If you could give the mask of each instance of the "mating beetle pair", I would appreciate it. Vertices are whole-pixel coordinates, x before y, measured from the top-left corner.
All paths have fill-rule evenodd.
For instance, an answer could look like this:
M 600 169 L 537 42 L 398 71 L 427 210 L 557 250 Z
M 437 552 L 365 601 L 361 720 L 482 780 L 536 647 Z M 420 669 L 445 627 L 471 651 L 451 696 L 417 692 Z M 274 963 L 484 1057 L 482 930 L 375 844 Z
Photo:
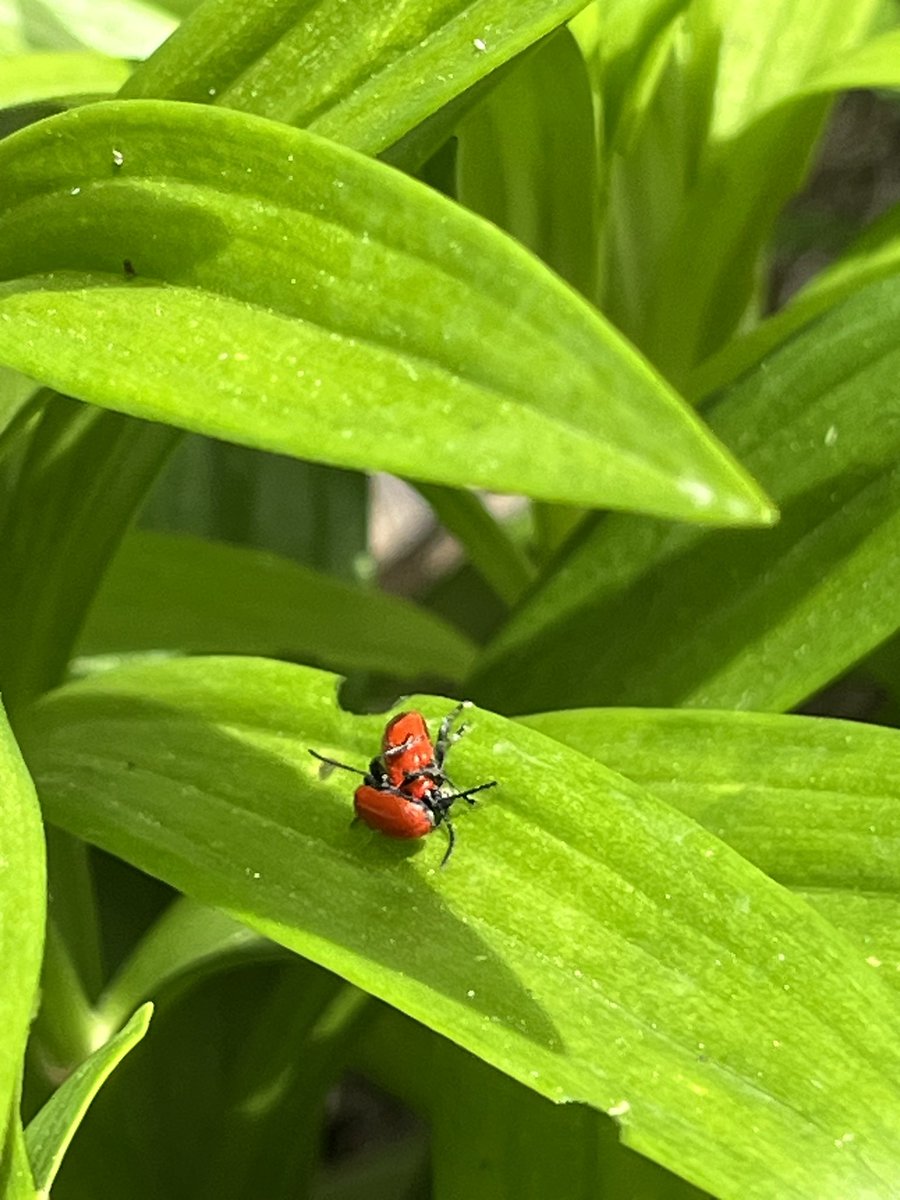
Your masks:
M 355 790 L 354 805 L 357 819 L 392 838 L 409 839 L 424 837 L 443 823 L 448 833 L 448 846 L 441 865 L 446 864 L 454 848 L 455 833 L 449 814 L 455 800 L 463 799 L 474 805 L 473 795 L 496 785 L 495 780 L 458 792 L 445 774 L 445 764 L 448 750 L 468 730 L 464 724 L 453 732 L 453 724 L 469 703 L 464 701 L 442 720 L 436 741 L 432 743 L 424 717 L 416 711 L 401 713 L 389 721 L 383 734 L 381 755 L 371 761 L 367 772 L 326 757 L 314 750 L 309 753 L 328 766 L 340 768 L 362 776 L 364 782 Z

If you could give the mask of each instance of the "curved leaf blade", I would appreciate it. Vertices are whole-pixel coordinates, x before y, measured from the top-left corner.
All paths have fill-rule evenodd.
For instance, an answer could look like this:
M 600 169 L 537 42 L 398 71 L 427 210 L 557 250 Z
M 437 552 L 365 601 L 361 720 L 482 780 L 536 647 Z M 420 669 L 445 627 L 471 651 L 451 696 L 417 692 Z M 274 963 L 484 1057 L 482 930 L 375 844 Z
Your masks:
M 589 299 L 596 296 L 597 257 L 595 251 L 598 204 L 597 151 L 592 101 L 585 62 L 572 35 L 564 28 L 549 39 L 493 89 L 490 95 L 462 122 L 457 132 L 457 196 L 465 205 L 511 233 Z
M 0 214 L 0 242 L 5 276 L 36 275 L 0 289 L 0 359 L 90 402 L 247 444 L 343 466 L 383 469 L 421 479 L 724 523 L 771 521 L 773 512 L 748 477 L 727 457 L 685 405 L 603 318 L 513 241 L 417 182 L 330 142 L 243 114 L 171 102 L 97 104 L 35 125 L 0 144 L 6 191 Z M 123 261 L 139 274 L 136 281 L 122 276 Z
M 17 1121 L 19 1090 L 25 1046 L 36 1000 L 43 945 L 45 913 L 45 868 L 42 824 L 35 791 L 4 713 L 0 707 L 0 963 L 4 964 L 0 976 L 0 1147 L 15 1143 L 15 1134 L 7 1123 Z
M 464 4 L 442 0 L 421 0 L 390 7 L 373 0 L 357 0 L 351 7 L 338 0 L 277 0 L 250 8 L 241 0 L 220 0 L 200 6 L 153 56 L 137 70 L 120 94 L 129 98 L 168 98 L 220 105 L 298 125 L 371 154 L 384 150 L 432 114 L 575 14 L 582 6 L 581 0 L 481 0 Z
M 129 1051 L 142 1040 L 147 1031 L 154 1007 L 148 1002 L 137 1010 L 124 1028 L 77 1067 L 30 1122 L 25 1132 L 26 1144 L 35 1182 L 41 1193 L 48 1195 L 64 1156 L 90 1104 L 108 1077 Z
M 395 676 L 431 674 L 459 681 L 474 661 L 475 645 L 440 618 L 399 597 L 352 585 L 267 552 L 188 536 L 141 531 L 130 534 L 123 542 L 100 587 L 78 645 L 78 653 L 87 656 L 160 650 L 279 655 L 351 670 L 372 670 Z
M 900 205 L 896 205 L 871 224 L 841 257 L 818 274 L 790 300 L 786 306 L 746 333 L 731 339 L 720 351 L 704 361 L 690 376 L 687 394 L 701 398 L 710 395 L 731 383 L 804 326 L 866 285 L 900 272 Z
M 438 872 L 440 847 L 399 844 L 347 825 L 350 808 L 347 781 L 319 782 L 308 746 L 363 764 L 377 744 L 383 717 L 355 718 L 336 709 L 333 676 L 263 660 L 192 660 L 115 673 L 62 689 L 35 707 L 27 744 L 50 818 L 205 901 L 229 908 L 239 919 L 386 1000 L 553 1099 L 575 1098 L 615 1112 L 633 1146 L 723 1197 L 881 1195 L 899 1182 L 894 1135 L 900 1116 L 896 1077 L 900 1024 L 892 995 L 827 923 L 712 836 L 629 782 L 550 739 L 485 713 L 474 714 L 471 735 L 454 754 L 453 775 L 461 786 L 493 775 L 502 785 L 466 820 L 451 870 Z M 432 717 L 446 705 L 413 701 Z
M 522 718 L 523 722 L 618 771 L 700 823 L 775 880 L 801 894 L 864 947 L 867 962 L 900 981 L 900 731 L 824 718 L 735 712 L 603 708 L 554 712 Z
M 65 396 L 37 396 L 33 425 L 22 436 L 23 463 L 6 502 L 0 538 L 3 578 L 8 581 L 0 593 L 0 679 L 10 711 L 56 684 L 63 678 L 86 608 L 94 594 L 109 557 L 130 522 L 135 509 L 177 438 L 173 429 L 159 424 L 145 425 L 78 404 Z
M 164 992 L 168 999 L 178 987 L 184 988 L 204 975 L 231 968 L 237 963 L 268 958 L 284 952 L 222 912 L 181 897 L 172 902 L 141 939 L 104 990 L 98 1005 L 98 1017 L 111 1031 L 119 1028 L 136 1006 Z
M 3 72 L 0 81 L 0 103 L 2 107 L 82 93 L 114 93 L 130 75 L 130 67 L 125 61 L 88 51 L 65 52 L 8 56 L 3 59 Z
M 710 424 L 770 489 L 784 516 L 776 530 L 705 535 L 617 516 L 596 523 L 519 611 L 482 660 L 472 690 L 481 701 L 511 712 L 608 704 L 783 710 L 799 703 L 873 649 L 900 626 L 900 561 L 895 551 L 900 529 L 900 438 L 896 382 L 900 361 L 895 332 L 900 314 L 900 276 L 871 285 L 832 310 L 762 362 L 709 410 Z M 553 662 L 553 671 L 534 672 L 535 660 Z

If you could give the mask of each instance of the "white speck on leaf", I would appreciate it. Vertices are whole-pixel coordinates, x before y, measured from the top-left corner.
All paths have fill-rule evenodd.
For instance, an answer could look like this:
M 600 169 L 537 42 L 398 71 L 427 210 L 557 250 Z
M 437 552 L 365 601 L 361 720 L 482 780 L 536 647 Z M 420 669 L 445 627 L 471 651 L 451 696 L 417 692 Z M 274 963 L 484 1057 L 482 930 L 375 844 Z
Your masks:
M 631 1105 L 626 1099 L 622 1099 L 607 1110 L 609 1116 L 616 1117 L 625 1115 L 630 1111 Z
M 124 155 L 122 151 L 116 148 L 112 148 L 112 157 L 114 166 L 118 168 L 122 166 L 124 162 Z
M 480 37 L 473 38 L 473 48 L 480 53 L 486 52 L 487 48 L 486 42 Z

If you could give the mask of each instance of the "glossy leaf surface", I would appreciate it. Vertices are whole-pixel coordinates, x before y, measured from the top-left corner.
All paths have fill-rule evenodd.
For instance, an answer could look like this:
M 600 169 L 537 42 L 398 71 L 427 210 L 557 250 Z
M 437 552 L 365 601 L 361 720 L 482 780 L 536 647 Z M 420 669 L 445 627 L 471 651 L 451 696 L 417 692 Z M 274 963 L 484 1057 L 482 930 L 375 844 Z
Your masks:
M 43 945 L 45 910 L 45 879 L 44 846 L 40 814 L 34 789 L 5 716 L 0 707 L 0 963 L 4 964 L 0 976 L 0 1146 L 12 1148 L 15 1141 L 22 1062 L 27 1037 L 34 1010 Z M 19 1187 L 14 1178 L 3 1182 L 10 1187 Z
M 480 712 L 472 714 L 470 735 L 453 753 L 451 769 L 460 786 L 494 776 L 501 784 L 475 811 L 458 817 L 459 845 L 448 870 L 439 872 L 440 844 L 396 843 L 348 823 L 352 782 L 339 775 L 320 782 L 308 746 L 362 766 L 377 745 L 383 717 L 354 718 L 335 708 L 333 676 L 265 661 L 196 659 L 114 673 L 52 694 L 36 708 L 26 742 L 50 818 L 244 921 L 421 1020 L 552 1099 L 573 1098 L 616 1112 L 629 1143 L 724 1197 L 808 1196 L 813 1185 L 835 1194 L 876 1195 L 898 1185 L 894 1134 L 900 1115 L 896 1076 L 899 1018 L 892 995 L 829 924 L 700 827 L 622 778 L 535 732 Z M 432 717 L 446 712 L 446 702 L 412 700 Z
M 27 1149 L 35 1181 L 42 1194 L 48 1195 L 65 1153 L 95 1095 L 122 1058 L 143 1038 L 148 1028 L 153 1009 L 150 1003 L 137 1010 L 125 1027 L 76 1068 L 29 1124 L 25 1132 Z
M 241 0 L 208 0 L 185 21 L 175 36 L 136 72 L 121 94 L 131 98 L 165 97 L 237 109 L 299 125 L 372 154 L 383 150 L 498 67 L 561 24 L 581 7 L 580 0 L 485 0 L 462 4 L 457 0 L 414 0 L 397 7 L 367 0 L 348 5 L 339 0 L 275 0 L 249 7 Z
M 143 531 L 127 537 L 104 579 L 77 648 L 83 656 L 165 649 L 186 652 L 261 653 L 288 656 L 341 667 L 377 671 L 398 676 L 431 673 L 450 679 L 462 678 L 474 658 L 474 646 L 449 625 L 410 602 L 375 590 L 350 585 L 272 554 L 197 538 Z
M 900 731 L 852 722 L 809 717 L 689 710 L 595 709 L 549 713 L 523 718 L 524 722 L 613 768 L 699 822 L 780 883 L 801 894 L 860 944 L 865 960 L 897 987 L 900 983 Z
M 784 515 L 775 531 L 701 534 L 617 516 L 596 522 L 502 632 L 472 687 L 480 700 L 511 712 L 602 704 L 626 704 L 781 710 L 791 707 L 841 673 L 900 626 L 900 563 L 894 549 L 900 532 L 900 433 L 896 382 L 900 361 L 895 332 L 900 313 L 900 277 L 873 284 L 825 315 L 748 374 L 708 412 L 711 425 L 770 488 Z M 534 671 L 534 661 L 553 662 L 553 671 Z
M 64 114 L 8 138 L 0 147 L 0 167 L 7 175 L 6 203 L 0 210 L 0 241 L 6 277 L 33 275 L 0 289 L 0 360 L 93 403 L 266 449 L 351 467 L 389 470 L 416 478 L 727 523 L 770 521 L 772 510 L 681 401 L 601 316 L 512 241 L 415 181 L 327 141 L 243 114 L 167 102 L 118 102 Z

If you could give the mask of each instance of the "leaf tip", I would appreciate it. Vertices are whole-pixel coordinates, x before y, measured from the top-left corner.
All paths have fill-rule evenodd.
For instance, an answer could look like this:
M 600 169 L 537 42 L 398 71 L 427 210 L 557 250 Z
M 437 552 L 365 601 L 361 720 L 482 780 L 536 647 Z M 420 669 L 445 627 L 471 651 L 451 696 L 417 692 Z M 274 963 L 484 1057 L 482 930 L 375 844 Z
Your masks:
M 744 476 L 739 482 L 741 486 L 734 486 L 727 491 L 716 489 L 701 479 L 684 476 L 676 481 L 677 490 L 689 501 L 701 521 L 705 516 L 711 521 L 735 525 L 772 526 L 778 522 L 780 515 L 778 508 L 751 478 Z

